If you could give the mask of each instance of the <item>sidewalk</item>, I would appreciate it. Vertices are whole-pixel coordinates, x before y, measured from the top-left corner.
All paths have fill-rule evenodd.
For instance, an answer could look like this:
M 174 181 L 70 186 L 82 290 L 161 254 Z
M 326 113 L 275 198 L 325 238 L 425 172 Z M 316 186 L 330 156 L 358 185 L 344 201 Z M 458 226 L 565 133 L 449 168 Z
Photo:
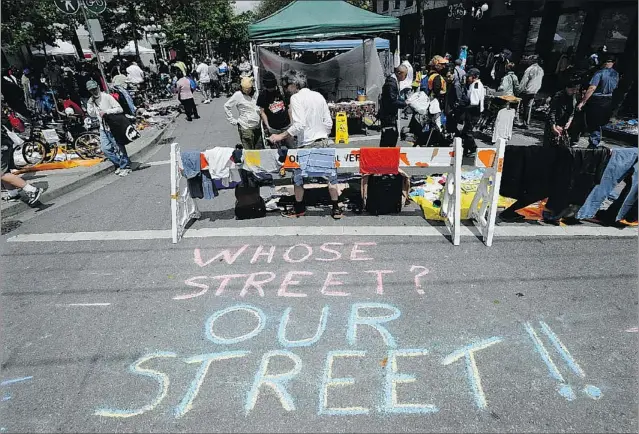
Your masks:
M 45 204 L 98 178 L 106 176 L 114 171 L 111 161 L 104 161 L 94 166 L 31 172 L 23 174 L 22 178 L 37 187 L 45 189 L 40 199 L 41 203 Z M 142 159 L 153 150 L 155 145 L 161 144 L 167 132 L 173 131 L 176 116 L 175 114 L 168 124 L 148 127 L 140 132 L 141 137 L 126 147 L 133 163 L 133 169 L 135 170 L 137 162 Z M 2 201 L 0 214 L 3 219 L 19 214 L 30 208 L 27 204 L 21 201 L 15 202 Z

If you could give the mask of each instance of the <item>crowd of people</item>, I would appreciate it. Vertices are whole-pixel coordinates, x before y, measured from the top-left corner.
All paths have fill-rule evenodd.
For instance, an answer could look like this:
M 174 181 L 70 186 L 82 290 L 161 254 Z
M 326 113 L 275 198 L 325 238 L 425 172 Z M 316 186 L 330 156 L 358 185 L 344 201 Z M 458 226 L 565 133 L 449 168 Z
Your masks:
M 552 75 L 545 74 L 542 57 L 537 54 L 524 56 L 518 65 L 512 61 L 512 52 L 506 48 L 495 54 L 490 46 L 488 50 L 483 47 L 475 54 L 466 47 L 461 47 L 459 58 L 453 60 L 449 54 L 434 56 L 426 66 L 412 65 L 407 55 L 386 80 L 381 97 L 379 114 L 382 130 L 380 146 L 395 146 L 400 135 L 398 128 L 398 112 L 410 105 L 410 95 L 421 90 L 432 100 L 437 100 L 441 114 L 437 119 L 436 138 L 432 138 L 433 132 L 413 117 L 408 129 L 416 138 L 416 144 L 423 145 L 426 137 L 434 145 L 447 141 L 443 131 L 450 137 L 462 137 L 465 155 L 470 156 L 476 152 L 475 127 L 485 108 L 485 96 L 510 98 L 519 101 L 516 126 L 528 130 L 536 97 L 543 86 L 551 95 L 543 100 L 549 106 L 543 143 L 549 145 L 561 143 L 569 146 L 576 143 L 582 133 L 588 132 L 590 148 L 599 146 L 601 139 L 601 127 L 607 123 L 612 113 L 612 94 L 618 85 L 619 75 L 614 69 L 615 57 L 601 49 L 584 60 L 587 66 L 582 62 L 577 62 L 571 49 L 557 61 L 556 69 Z M 523 70 L 520 76 L 516 73 Z

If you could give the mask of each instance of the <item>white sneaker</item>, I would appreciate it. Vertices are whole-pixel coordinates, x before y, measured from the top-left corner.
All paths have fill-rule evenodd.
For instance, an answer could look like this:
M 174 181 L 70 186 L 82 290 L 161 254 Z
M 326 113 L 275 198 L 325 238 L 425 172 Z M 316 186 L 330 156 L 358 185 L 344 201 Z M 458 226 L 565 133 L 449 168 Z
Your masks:
M 37 188 L 36 190 L 32 192 L 28 192 L 23 190 L 27 200 L 27 204 L 31 206 L 38 202 L 40 197 L 44 190 L 40 188 Z
M 133 171 L 129 168 L 124 168 L 126 169 L 121 169 L 120 173 L 119 174 L 120 177 L 124 177 L 131 173 Z
M 117 167 L 114 173 L 115 175 L 119 175 L 121 173 L 122 169 L 118 167 L 118 169 Z

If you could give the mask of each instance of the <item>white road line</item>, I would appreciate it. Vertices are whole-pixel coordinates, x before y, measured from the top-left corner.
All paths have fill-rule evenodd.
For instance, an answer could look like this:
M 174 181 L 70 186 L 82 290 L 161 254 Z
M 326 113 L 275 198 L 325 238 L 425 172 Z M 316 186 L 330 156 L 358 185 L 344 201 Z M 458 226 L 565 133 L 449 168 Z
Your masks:
M 110 303 L 73 303 L 69 304 L 64 306 L 108 306 L 112 304 Z M 63 305 L 59 305 L 57 306 L 61 306 Z
M 170 160 L 161 160 L 163 161 L 158 161 L 142 163 L 143 166 L 153 166 L 166 165 L 170 164 Z
M 204 238 L 231 237 L 230 230 L 239 231 L 242 237 L 250 237 L 337 236 L 399 236 L 422 237 L 441 237 L 447 233 L 444 226 L 294 226 L 272 227 L 239 227 L 231 228 L 227 227 L 192 229 L 186 231 L 184 238 Z M 140 231 L 112 231 L 61 233 L 22 234 L 8 238 L 6 242 L 66 242 L 89 241 L 121 241 L 167 239 L 171 238 L 171 230 L 144 230 Z M 525 225 L 521 226 L 499 226 L 495 228 L 495 237 L 499 238 L 508 237 L 570 237 L 581 236 L 596 237 L 600 236 L 609 237 L 637 237 L 637 229 L 631 228 L 621 229 L 601 227 L 578 227 L 534 226 Z M 475 227 L 461 226 L 461 237 L 476 237 L 479 233 Z

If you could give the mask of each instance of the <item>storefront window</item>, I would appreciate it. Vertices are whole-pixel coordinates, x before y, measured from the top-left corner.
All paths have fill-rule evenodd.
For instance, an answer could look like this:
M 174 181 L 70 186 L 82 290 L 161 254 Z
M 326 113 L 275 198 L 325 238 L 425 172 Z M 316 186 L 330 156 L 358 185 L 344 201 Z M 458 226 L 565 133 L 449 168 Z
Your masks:
M 406 3 L 405 8 L 409 8 L 413 6 L 414 0 L 406 0 Z
M 542 19 L 542 17 L 531 17 L 530 24 L 525 47 L 524 54 L 534 54 L 538 37 Z
M 386 0 L 382 2 L 382 11 L 388 11 L 389 7 L 389 2 L 390 1 Z
M 582 30 L 586 15 L 585 11 L 580 11 L 572 13 L 560 15 L 553 41 L 553 50 L 559 52 L 565 52 L 567 48 L 572 46 L 576 50 Z
M 605 45 L 609 53 L 623 53 L 631 29 L 632 21 L 636 16 L 636 6 L 630 6 L 604 10 L 602 11 L 595 36 L 591 48 L 594 51 Z
M 394 9 L 400 9 L 400 6 L 401 0 L 395 0 L 394 5 Z

